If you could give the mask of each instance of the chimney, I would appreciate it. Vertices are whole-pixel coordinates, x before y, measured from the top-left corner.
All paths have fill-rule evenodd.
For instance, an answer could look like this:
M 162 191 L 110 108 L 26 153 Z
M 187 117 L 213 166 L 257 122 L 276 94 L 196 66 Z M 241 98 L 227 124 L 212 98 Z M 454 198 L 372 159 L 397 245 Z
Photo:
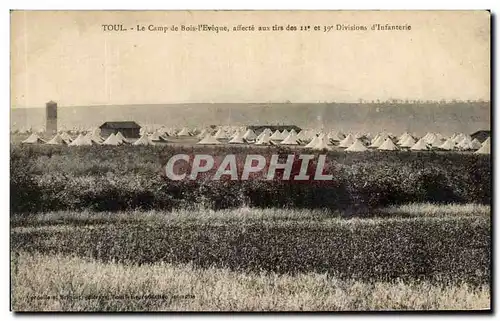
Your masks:
M 46 132 L 49 133 L 53 134 L 57 132 L 57 103 L 52 101 L 50 101 L 46 103 Z

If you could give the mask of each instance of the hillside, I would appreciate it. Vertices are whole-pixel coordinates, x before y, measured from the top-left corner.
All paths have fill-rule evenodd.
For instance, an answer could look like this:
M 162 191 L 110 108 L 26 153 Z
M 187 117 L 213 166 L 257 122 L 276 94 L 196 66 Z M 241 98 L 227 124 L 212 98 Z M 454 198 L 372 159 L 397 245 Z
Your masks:
M 123 105 L 59 107 L 59 126 L 85 128 L 101 125 L 104 121 L 117 120 L 136 120 L 140 125 L 153 124 L 161 124 L 167 126 L 180 127 L 184 126 L 195 127 L 230 124 L 235 125 L 266 124 L 295 124 L 301 127 L 336 129 L 344 131 L 357 131 L 376 132 L 384 130 L 396 133 L 406 131 L 422 134 L 428 131 L 434 131 L 443 133 L 462 132 L 471 133 L 477 130 L 490 128 L 490 102 L 461 102 L 457 103 L 410 103 L 406 104 L 370 103 L 285 103 L 259 104 L 237 103 L 217 104 L 213 103 L 149 105 Z M 45 127 L 45 108 L 15 108 L 11 108 L 11 129 L 31 127 L 36 129 Z

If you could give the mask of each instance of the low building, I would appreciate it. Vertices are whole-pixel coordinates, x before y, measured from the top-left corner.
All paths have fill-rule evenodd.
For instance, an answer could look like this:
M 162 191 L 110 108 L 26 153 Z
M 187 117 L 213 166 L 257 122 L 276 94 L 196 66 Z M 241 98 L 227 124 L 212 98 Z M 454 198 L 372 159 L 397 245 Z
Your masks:
M 100 127 L 101 132 L 101 136 L 106 137 L 112 134 L 112 133 L 116 134 L 119 132 L 126 138 L 140 138 L 140 132 L 141 126 L 136 123 L 137 122 L 131 121 L 111 121 L 103 123 Z
M 483 143 L 487 138 L 491 136 L 491 131 L 489 130 L 480 130 L 476 132 L 472 134 L 471 135 L 472 139 L 476 139 L 480 142 Z

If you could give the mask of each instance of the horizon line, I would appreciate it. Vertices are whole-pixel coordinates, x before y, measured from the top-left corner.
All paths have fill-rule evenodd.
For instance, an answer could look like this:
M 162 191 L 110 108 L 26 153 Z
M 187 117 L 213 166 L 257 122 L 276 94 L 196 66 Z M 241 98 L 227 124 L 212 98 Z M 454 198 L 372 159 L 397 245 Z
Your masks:
M 410 99 L 406 100 L 398 99 L 381 101 L 367 100 L 363 100 L 361 101 L 339 101 L 317 102 L 293 102 L 289 101 L 275 102 L 189 102 L 167 103 L 142 103 L 120 104 L 102 104 L 80 105 L 58 105 L 57 107 L 67 108 L 68 107 L 100 107 L 123 106 L 132 106 L 165 105 L 190 105 L 211 104 L 215 105 L 220 104 L 238 104 L 240 105 L 245 104 L 249 105 L 253 104 L 258 105 L 263 105 L 267 104 L 271 105 L 302 104 L 309 104 L 313 105 L 326 104 L 372 104 L 401 104 L 405 105 L 416 104 L 445 104 L 468 103 L 491 103 L 491 100 L 480 99 L 470 100 L 472 99 L 463 100 L 459 99 L 445 100 L 428 100 Z M 45 105 L 33 107 L 34 106 L 19 106 L 11 105 L 10 109 L 34 109 L 45 108 Z

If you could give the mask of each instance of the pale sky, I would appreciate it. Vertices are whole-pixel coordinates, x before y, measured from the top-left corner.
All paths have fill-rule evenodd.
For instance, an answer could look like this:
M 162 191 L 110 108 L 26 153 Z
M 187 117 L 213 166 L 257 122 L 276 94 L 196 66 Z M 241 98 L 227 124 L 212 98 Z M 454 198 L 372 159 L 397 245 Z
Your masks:
M 490 99 L 490 17 L 487 11 L 437 12 L 285 12 L 180 11 L 176 12 L 99 12 L 95 11 L 69 12 L 28 12 L 16 11 L 11 14 L 11 98 L 13 107 L 42 107 L 48 100 L 55 100 L 62 106 L 215 102 L 308 102 L 400 99 L 445 100 Z M 139 24 L 160 26 L 210 24 L 232 27 L 241 24 L 247 26 L 298 25 L 322 26 L 319 32 L 275 32 L 271 31 L 253 32 L 141 32 L 130 30 L 122 32 L 103 32 L 101 24 L 123 24 L 128 30 Z M 371 26 L 377 24 L 411 25 L 412 31 L 341 31 L 323 32 L 324 25 L 342 24 Z

